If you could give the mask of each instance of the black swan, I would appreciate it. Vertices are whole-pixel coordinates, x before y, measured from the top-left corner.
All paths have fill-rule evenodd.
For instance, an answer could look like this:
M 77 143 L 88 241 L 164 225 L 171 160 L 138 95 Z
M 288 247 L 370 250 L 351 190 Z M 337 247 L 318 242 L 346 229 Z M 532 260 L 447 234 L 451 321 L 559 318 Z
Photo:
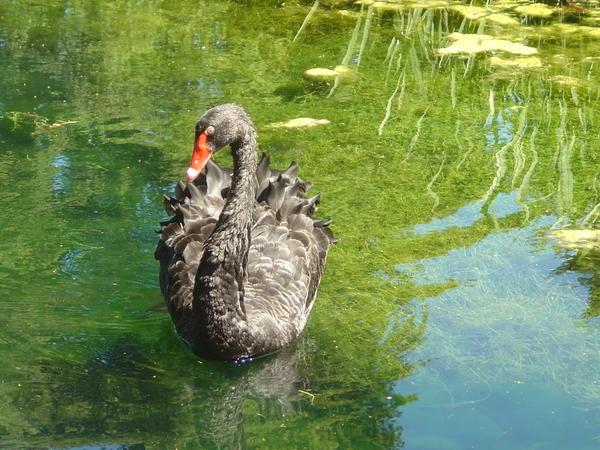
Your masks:
M 294 162 L 284 171 L 270 169 L 266 155 L 257 164 L 257 133 L 247 113 L 239 105 L 225 104 L 209 109 L 196 124 L 195 144 L 187 176 L 188 183 L 178 182 L 175 199 L 165 196 L 164 206 L 171 219 L 161 223 L 161 235 L 155 254 L 160 263 L 160 285 L 169 311 L 178 333 L 194 353 L 204 358 L 231 361 L 243 361 L 274 352 L 292 342 L 303 330 L 313 305 L 329 247 L 334 241 L 328 222 L 312 219 L 320 194 L 307 199 L 306 192 L 310 185 L 296 176 L 297 166 Z M 210 159 L 212 153 L 230 145 L 234 163 L 232 172 L 220 168 Z

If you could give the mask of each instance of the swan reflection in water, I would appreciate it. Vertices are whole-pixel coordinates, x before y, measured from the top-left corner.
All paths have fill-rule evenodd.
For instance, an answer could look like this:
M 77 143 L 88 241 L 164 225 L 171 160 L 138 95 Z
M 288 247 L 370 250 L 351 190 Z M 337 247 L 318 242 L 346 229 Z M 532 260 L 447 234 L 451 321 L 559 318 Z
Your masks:
M 123 341 L 101 351 L 82 369 L 68 371 L 79 376 L 63 378 L 66 382 L 56 386 L 59 392 L 43 391 L 47 402 L 33 407 L 27 413 L 38 416 L 55 394 L 66 398 L 62 405 L 77 405 L 79 412 L 74 416 L 67 406 L 56 410 L 39 442 L 44 443 L 51 439 L 55 446 L 102 444 L 111 448 L 153 448 L 158 445 L 176 446 L 187 445 L 205 448 L 240 448 L 249 435 L 259 436 L 263 427 L 278 427 L 285 421 L 307 414 L 306 407 L 310 402 L 311 385 L 307 371 L 306 353 L 314 345 L 306 338 L 301 338 L 291 347 L 248 364 L 232 364 L 198 361 L 193 356 L 180 351 L 167 354 L 156 346 L 149 352 L 139 342 Z M 61 442 L 61 434 L 56 429 L 67 423 L 71 429 L 70 438 Z M 181 346 L 176 340 L 165 336 L 168 345 Z M 64 368 L 54 375 L 64 374 Z M 51 423 L 58 424 L 52 429 Z
M 47 381 L 18 394 L 14 401 L 23 417 L 22 422 L 36 423 L 38 433 L 27 440 L 31 445 L 62 447 L 101 446 L 136 448 L 178 447 L 235 449 L 248 447 L 275 448 L 318 448 L 322 442 L 336 443 L 348 449 L 358 442 L 376 442 L 378 446 L 389 447 L 399 442 L 398 430 L 386 429 L 386 421 L 396 415 L 398 404 L 386 400 L 386 385 L 382 382 L 378 391 L 369 392 L 364 380 L 340 382 L 339 374 L 326 374 L 330 369 L 317 351 L 317 343 L 304 335 L 291 347 L 248 364 L 239 365 L 199 361 L 190 353 L 182 351 L 169 326 L 164 328 L 161 341 L 153 345 L 128 337 L 97 351 L 94 357 L 84 365 L 64 362 L 62 368 L 54 364 L 44 375 Z M 55 398 L 63 399 L 59 404 Z

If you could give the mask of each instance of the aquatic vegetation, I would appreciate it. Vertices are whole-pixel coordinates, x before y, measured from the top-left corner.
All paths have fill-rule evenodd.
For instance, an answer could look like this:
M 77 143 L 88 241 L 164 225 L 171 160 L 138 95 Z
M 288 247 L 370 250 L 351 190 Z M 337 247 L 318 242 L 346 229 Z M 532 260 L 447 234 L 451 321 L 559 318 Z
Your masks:
M 567 37 L 572 40 L 577 40 L 596 39 L 600 38 L 600 28 L 578 24 L 560 22 L 558 23 L 551 23 L 543 25 L 523 25 L 505 34 L 509 35 L 514 34 L 534 40 L 538 40 L 542 39 L 549 42 L 554 41 L 559 41 Z
M 469 392 L 458 390 L 444 392 L 443 386 L 435 390 L 442 394 L 435 404 L 443 408 L 464 401 L 474 406 L 494 394 L 493 385 L 500 383 L 512 391 L 518 383 L 529 387 L 540 377 L 565 389 L 569 395 L 577 398 L 591 406 L 600 398 L 600 392 L 591 371 L 591 363 L 598 362 L 598 342 L 585 329 L 573 325 L 580 319 L 578 315 L 584 308 L 569 282 L 573 275 L 567 272 L 557 277 L 548 277 L 549 271 L 558 270 L 562 261 L 548 243 L 535 246 L 530 233 L 547 226 L 547 217 L 524 229 L 503 231 L 489 236 L 470 248 L 456 250 L 444 255 L 420 261 L 418 269 L 412 265 L 400 265 L 395 269 L 400 273 L 412 273 L 411 277 L 425 284 L 446 282 L 448 278 L 461 281 L 458 287 L 446 291 L 423 308 L 429 316 L 429 341 L 416 352 L 416 357 L 426 358 L 442 353 L 446 356 L 435 363 L 432 370 L 418 377 L 420 382 L 427 384 L 443 382 L 445 373 L 449 372 L 480 388 Z M 502 245 L 511 246 L 511 258 L 497 260 L 506 253 L 499 251 Z M 535 280 L 526 286 L 517 280 Z M 552 342 L 551 350 L 545 346 L 548 341 Z M 446 264 L 452 260 L 451 270 Z M 516 277 L 513 270 L 521 272 Z
M 306 27 L 312 17 L 315 13 L 319 5 L 319 0 L 315 0 L 314 4 L 313 5 L 309 11 L 301 25 L 296 34 L 292 40 L 292 43 L 297 40 L 300 35 L 302 32 Z
M 304 71 L 304 75 L 309 78 L 321 81 L 333 81 L 338 78 L 339 75 L 337 71 L 329 69 L 323 68 L 314 68 Z
M 591 27 L 567 23 L 556 23 L 551 26 L 549 31 L 552 33 L 559 33 L 563 35 L 573 35 L 573 37 L 581 38 L 584 37 L 600 38 L 600 29 L 595 27 Z M 541 27 L 540 31 L 542 34 L 545 30 Z
M 426 187 L 428 193 L 432 198 L 434 200 L 433 205 L 431 209 L 433 212 L 438 207 L 440 200 L 439 195 L 433 191 L 432 187 L 441 173 L 444 167 L 444 164 L 446 160 L 446 156 L 444 153 L 442 161 L 437 171 L 430 181 Z
M 335 66 L 334 70 L 337 74 L 338 79 L 343 83 L 350 83 L 355 81 L 358 79 L 358 75 L 356 71 L 355 67 L 347 64 L 340 64 Z
M 4 152 L 0 164 L 0 184 L 4 187 L 0 218 L 7 239 L 0 243 L 0 279 L 5 289 L 1 326 L 5 363 L 0 369 L 1 437 L 8 447 L 83 446 L 106 442 L 166 447 L 333 448 L 455 447 L 590 448 L 597 446 L 597 322 L 600 309 L 597 251 L 582 247 L 562 247 L 549 230 L 560 222 L 565 230 L 596 230 L 600 216 L 598 160 L 598 44 L 594 5 L 563 23 L 564 8 L 547 18 L 521 14 L 522 2 L 478 2 L 469 19 L 448 1 L 361 2 L 277 2 L 175 2 L 140 6 L 129 1 L 98 4 L 49 0 L 30 6 L 17 1 L 0 6 L 4 26 L 0 32 L 0 141 Z M 261 135 L 261 150 L 268 152 L 277 168 L 295 159 L 328 199 L 318 214 L 331 219 L 341 243 L 332 251 L 315 310 L 303 340 L 290 351 L 248 366 L 222 367 L 192 359 L 172 332 L 167 315 L 149 307 L 159 302 L 152 256 L 162 193 L 171 191 L 187 161 L 193 130 L 188 126 L 205 107 L 225 101 L 239 102 L 249 110 Z M 328 119 L 332 123 L 302 131 L 273 127 L 294 118 Z M 474 35 L 476 52 L 437 53 L 456 44 L 451 34 Z M 309 67 L 335 71 L 323 81 L 302 75 Z M 493 13 L 512 18 L 504 24 L 488 19 Z M 484 51 L 488 39 L 508 42 Z M 23 114 L 14 128 L 9 111 Z M 36 117 L 47 120 L 37 128 Z
M 445 8 L 455 2 L 447 0 L 390 0 L 386 1 L 366 0 L 358 0 L 354 4 L 369 6 L 377 10 L 384 12 L 388 11 L 391 12 L 404 11 L 414 9 L 434 9 Z
M 404 93 L 405 83 L 406 82 L 405 73 L 403 72 L 401 76 L 399 76 L 394 90 L 388 99 L 386 106 L 385 114 L 378 128 L 378 133 L 380 136 L 383 132 L 384 127 L 391 115 L 392 103 L 397 93 L 400 88 L 400 94 L 398 97 L 398 109 L 401 109 L 402 98 Z
M 549 235 L 561 245 L 568 248 L 595 250 L 600 250 L 600 229 L 590 229 L 586 230 L 582 229 L 577 230 L 575 229 L 562 229 L 558 230 L 553 230 Z
M 588 80 L 584 80 L 576 78 L 571 76 L 565 75 L 555 75 L 550 77 L 550 81 L 558 84 L 567 86 L 572 87 L 592 87 L 593 85 Z
M 542 61 L 539 57 L 535 56 L 526 57 L 522 58 L 514 58 L 510 59 L 504 58 L 497 56 L 493 56 L 488 59 L 491 66 L 496 68 L 519 69 L 539 69 L 543 67 Z
M 556 8 L 553 8 L 543 3 L 534 3 L 530 4 L 522 5 L 516 7 L 515 11 L 522 15 L 526 16 L 542 18 L 549 18 L 558 12 Z
M 304 76 L 307 78 L 319 81 L 323 81 L 339 83 L 351 83 L 357 79 L 357 75 L 354 69 L 347 65 L 341 64 L 336 66 L 334 70 L 323 68 L 315 68 L 309 69 L 304 72 Z
M 596 222 L 600 222 L 600 202 L 597 204 L 592 208 L 591 209 L 589 213 L 585 215 L 581 222 L 581 226 L 586 226 L 595 224 Z
M 538 49 L 503 39 L 494 38 L 493 36 L 480 34 L 466 34 L 455 32 L 447 36 L 453 43 L 447 47 L 438 49 L 439 55 L 470 54 L 474 54 L 478 53 L 500 51 L 517 55 L 529 55 L 538 54 Z
M 292 119 L 286 122 L 278 122 L 267 125 L 267 127 L 276 128 L 310 128 L 322 125 L 330 124 L 331 122 L 326 119 L 320 119 L 306 118 L 298 118 Z
M 569 223 L 569 217 L 572 211 L 574 178 L 571 166 L 571 161 L 576 138 L 573 134 L 569 140 L 564 129 L 559 135 L 557 163 L 559 175 L 559 180 L 557 194 L 559 220 L 565 223 Z
M 358 55 L 356 57 L 356 67 L 358 68 L 360 65 L 369 36 L 370 28 L 372 22 L 373 16 L 373 7 L 369 6 L 367 10 L 364 27 L 363 28 L 363 33 L 362 38 L 360 43 Z
M 483 7 L 459 5 L 453 5 L 449 7 L 449 9 L 457 12 L 464 16 L 466 19 L 475 20 L 484 20 L 496 23 L 500 25 L 519 25 L 520 22 L 514 18 L 508 15 L 496 12 L 492 9 Z

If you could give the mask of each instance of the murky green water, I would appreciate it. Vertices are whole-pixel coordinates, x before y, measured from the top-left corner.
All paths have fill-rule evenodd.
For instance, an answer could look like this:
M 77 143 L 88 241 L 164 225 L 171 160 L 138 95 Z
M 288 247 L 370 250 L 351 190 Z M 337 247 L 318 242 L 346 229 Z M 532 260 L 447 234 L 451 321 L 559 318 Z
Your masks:
M 312 3 L 189 1 L 163 2 L 5 1 L 0 4 L 0 284 L 2 292 L 0 323 L 0 447 L 290 448 L 529 449 L 593 449 L 600 445 L 600 288 L 597 250 L 561 247 L 550 235 L 553 228 L 594 229 L 600 217 L 599 34 L 596 9 L 555 14 L 551 19 L 521 18 L 513 9 L 507 13 L 517 24 L 503 25 L 492 19 L 465 20 L 459 9 L 410 7 L 394 12 L 365 7 L 332 8 L 322 1 L 293 43 Z M 333 219 L 341 243 L 332 250 L 310 324 L 299 343 L 278 355 L 243 367 L 198 361 L 176 337 L 167 314 L 152 307 L 161 301 L 153 252 L 158 221 L 164 217 L 160 199 L 183 174 L 190 154 L 194 121 L 209 105 L 237 101 L 249 111 L 259 129 L 262 148 L 282 167 L 293 159 L 323 194 L 320 216 Z M 491 54 L 438 56 L 437 49 L 451 46 L 450 32 L 493 35 L 538 49 L 530 68 L 501 67 Z M 329 84 L 304 78 L 303 71 L 316 67 L 333 68 L 342 62 L 356 72 Z M 299 117 L 329 119 L 331 124 L 309 129 L 276 129 L 266 125 Z M 497 51 L 495 57 L 518 58 Z M 218 160 L 229 165 L 227 153 Z

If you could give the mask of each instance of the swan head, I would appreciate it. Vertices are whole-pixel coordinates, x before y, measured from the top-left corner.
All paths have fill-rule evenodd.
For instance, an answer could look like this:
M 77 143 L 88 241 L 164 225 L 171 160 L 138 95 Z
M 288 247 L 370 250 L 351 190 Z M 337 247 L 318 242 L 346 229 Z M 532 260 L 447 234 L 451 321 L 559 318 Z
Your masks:
M 195 142 L 191 160 L 187 173 L 187 178 L 190 183 L 198 176 L 213 154 L 223 148 L 233 144 L 234 145 L 240 143 L 252 127 L 251 121 L 244 110 L 239 105 L 231 104 L 224 104 L 212 108 L 205 112 L 196 125 L 195 132 Z

